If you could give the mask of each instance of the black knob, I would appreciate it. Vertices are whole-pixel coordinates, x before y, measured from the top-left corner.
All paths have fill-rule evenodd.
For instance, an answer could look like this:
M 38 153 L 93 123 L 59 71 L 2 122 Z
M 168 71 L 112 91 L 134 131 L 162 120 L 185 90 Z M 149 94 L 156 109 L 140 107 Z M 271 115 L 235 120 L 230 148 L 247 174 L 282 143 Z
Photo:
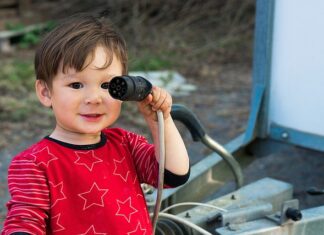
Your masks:
M 286 211 L 286 213 L 285 213 L 287 218 L 292 219 L 294 221 L 298 221 L 302 219 L 302 214 L 300 210 L 292 208 L 288 208 Z
M 308 194 L 313 195 L 323 195 L 324 194 L 324 190 L 323 189 L 319 189 L 315 187 L 313 187 L 307 190 L 307 192 Z

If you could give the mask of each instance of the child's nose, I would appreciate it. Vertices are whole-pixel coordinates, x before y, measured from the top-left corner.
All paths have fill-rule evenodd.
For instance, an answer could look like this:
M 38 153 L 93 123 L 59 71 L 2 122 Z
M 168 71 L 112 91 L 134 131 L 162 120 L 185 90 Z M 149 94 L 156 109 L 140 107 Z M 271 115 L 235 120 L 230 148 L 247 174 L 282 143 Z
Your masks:
M 93 91 L 88 91 L 86 95 L 85 102 L 85 103 L 90 104 L 98 104 L 102 102 L 104 98 L 104 95 L 102 91 L 95 91 L 91 90 Z

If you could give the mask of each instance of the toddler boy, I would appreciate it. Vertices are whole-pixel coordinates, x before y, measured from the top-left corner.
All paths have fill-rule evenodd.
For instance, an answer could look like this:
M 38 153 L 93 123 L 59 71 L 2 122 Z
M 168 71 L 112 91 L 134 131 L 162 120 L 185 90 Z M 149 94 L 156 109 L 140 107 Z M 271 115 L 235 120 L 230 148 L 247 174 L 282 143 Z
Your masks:
M 186 182 L 189 176 L 189 162 L 187 152 L 181 137 L 170 115 L 172 99 L 168 92 L 158 87 L 153 87 L 153 92 L 137 105 L 151 131 L 154 144 L 149 144 L 144 137 L 120 128 L 110 128 L 120 115 L 122 102 L 111 97 L 108 92 L 109 82 L 113 77 L 127 74 L 127 55 L 125 41 L 105 20 L 88 15 L 77 15 L 66 20 L 44 37 L 36 52 L 35 59 L 36 82 L 35 86 L 38 99 L 44 106 L 52 109 L 57 123 L 52 133 L 14 157 L 8 171 L 8 185 L 11 198 L 7 205 L 8 211 L 2 234 L 108 234 L 113 235 L 124 234 L 152 234 L 152 227 L 140 183 L 146 183 L 156 186 L 158 177 L 158 152 L 156 111 L 161 110 L 164 116 L 166 157 L 165 185 L 171 187 L 176 187 Z

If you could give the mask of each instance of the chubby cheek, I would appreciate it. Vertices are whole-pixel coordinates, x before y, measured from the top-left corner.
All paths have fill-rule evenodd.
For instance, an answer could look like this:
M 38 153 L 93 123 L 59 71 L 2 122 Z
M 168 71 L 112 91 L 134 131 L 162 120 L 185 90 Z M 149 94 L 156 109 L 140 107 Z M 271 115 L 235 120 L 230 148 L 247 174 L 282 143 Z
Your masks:
M 77 97 L 79 96 L 67 95 L 66 94 L 58 97 L 57 97 L 53 103 L 53 104 L 61 108 L 59 109 L 65 110 L 76 111 L 77 108 L 80 104 L 80 99 Z
M 72 114 L 74 115 L 79 112 L 79 102 L 76 96 L 64 95 L 65 96 L 61 95 L 63 96 L 59 96 L 52 99 L 52 106 L 55 116 L 61 118 L 59 119 L 63 119 L 72 118 L 68 115 L 70 114 Z
M 117 119 L 119 117 L 121 110 L 122 101 L 117 100 L 113 99 L 108 99 L 110 100 L 107 100 L 106 105 L 107 109 L 107 112 L 111 118 Z
M 60 124 L 67 123 L 74 123 L 75 121 L 75 116 L 73 116 L 71 112 L 67 112 L 65 107 L 60 107 L 58 108 L 53 106 L 54 115 L 57 123 L 62 123 Z

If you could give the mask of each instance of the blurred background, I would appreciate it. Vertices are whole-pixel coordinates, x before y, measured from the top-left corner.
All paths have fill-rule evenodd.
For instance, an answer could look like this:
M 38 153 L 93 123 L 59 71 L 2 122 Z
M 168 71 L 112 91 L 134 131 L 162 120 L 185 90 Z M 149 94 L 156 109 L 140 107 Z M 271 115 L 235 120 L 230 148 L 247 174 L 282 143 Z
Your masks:
M 35 48 L 46 32 L 54 27 L 60 19 L 79 12 L 105 13 L 119 30 L 126 40 L 129 52 L 129 71 L 175 71 L 185 78 L 185 84 L 190 84 L 196 88 L 184 93 L 173 91 L 173 102 L 185 105 L 195 113 L 205 127 L 209 135 L 223 145 L 244 131 L 247 123 L 250 102 L 253 36 L 255 5 L 255 0 L 207 0 L 203 1 L 193 0 L 182 1 L 178 0 L 140 0 L 136 1 L 126 0 L 113 1 L 103 0 L 0 0 L 0 158 L 0 228 L 6 212 L 5 205 L 7 198 L 7 166 L 13 155 L 51 132 L 54 123 L 51 112 L 40 105 L 34 93 L 34 83 L 35 79 L 33 61 Z M 130 101 L 123 104 L 122 116 L 116 125 L 144 135 L 150 138 L 143 120 L 137 113 L 136 105 Z M 191 163 L 195 163 L 210 151 L 200 143 L 194 143 L 189 133 L 181 124 L 177 123 L 188 147 Z M 172 82 L 165 78 L 164 83 Z

